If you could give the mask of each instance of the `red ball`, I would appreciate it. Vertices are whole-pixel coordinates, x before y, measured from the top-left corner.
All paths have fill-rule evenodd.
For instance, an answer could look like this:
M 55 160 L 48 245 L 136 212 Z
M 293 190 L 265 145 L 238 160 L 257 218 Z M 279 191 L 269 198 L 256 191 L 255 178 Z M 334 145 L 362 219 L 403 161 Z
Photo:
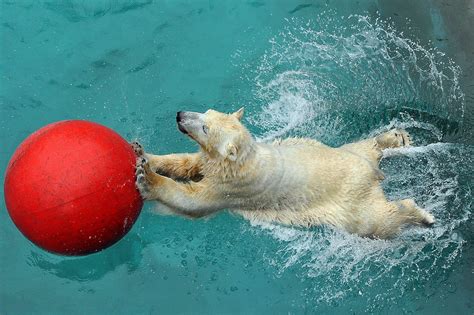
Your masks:
M 4 189 L 6 205 L 13 222 L 28 239 L 45 250 L 64 255 L 83 255 L 99 251 L 110 246 L 119 240 L 129 231 L 136 220 L 143 205 L 143 201 L 135 186 L 135 170 L 136 156 L 129 143 L 111 129 L 92 122 L 73 120 L 57 122 L 46 126 L 31 135 L 19 146 L 11 159 L 7 168 Z

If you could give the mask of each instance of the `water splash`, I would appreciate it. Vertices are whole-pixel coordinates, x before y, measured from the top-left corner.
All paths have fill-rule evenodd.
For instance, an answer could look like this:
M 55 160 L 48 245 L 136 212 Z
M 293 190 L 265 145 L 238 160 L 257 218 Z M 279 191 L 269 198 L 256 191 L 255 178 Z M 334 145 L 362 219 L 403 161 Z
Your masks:
M 405 108 L 413 108 L 438 115 L 449 120 L 462 121 L 464 114 L 464 96 L 458 82 L 460 70 L 451 60 L 435 49 L 427 48 L 397 32 L 390 24 L 366 16 L 354 15 L 343 18 L 326 13 L 309 22 L 293 19 L 288 20 L 285 30 L 270 40 L 271 47 L 261 59 L 260 65 L 254 73 L 256 101 L 262 105 L 252 116 L 251 123 L 263 129 L 260 139 L 267 140 L 286 135 L 313 136 L 332 144 L 341 144 L 354 137 L 352 130 L 367 132 L 377 124 L 382 124 L 395 117 L 386 117 Z
M 266 259 L 283 274 L 289 270 L 296 271 L 303 281 L 310 281 L 303 293 L 308 305 L 323 303 L 330 305 L 338 303 L 349 296 L 364 296 L 367 300 L 364 311 L 374 311 L 399 300 L 412 290 L 422 291 L 421 295 L 430 296 L 438 289 L 440 279 L 446 279 L 449 270 L 461 253 L 464 245 L 462 230 L 464 224 L 470 217 L 471 193 L 466 176 L 472 173 L 474 149 L 462 145 L 442 143 L 446 121 L 462 123 L 464 115 L 464 96 L 458 84 L 459 68 L 439 51 L 425 47 L 397 32 L 388 24 L 379 20 L 357 15 L 341 18 L 325 14 L 308 23 L 295 19 L 288 20 L 286 29 L 270 41 L 271 47 L 264 55 L 253 79 L 257 101 L 261 106 L 251 114 L 250 122 L 261 131 L 258 139 L 264 141 L 286 136 L 313 137 L 332 145 L 339 145 L 348 141 L 368 137 L 393 128 L 406 128 L 415 140 L 415 147 L 386 150 L 381 165 L 382 170 L 388 175 L 383 187 L 390 199 L 414 198 L 422 206 L 434 214 L 438 221 L 433 229 L 412 228 L 405 230 L 397 239 L 389 241 L 365 239 L 329 228 L 305 230 L 254 221 L 260 228 L 257 233 L 269 234 L 280 243 L 279 251 Z M 410 114 L 410 109 L 436 116 L 435 120 L 421 120 Z
M 389 199 L 399 199 L 413 196 L 420 205 L 435 215 L 437 222 L 434 228 L 429 229 L 409 227 L 398 238 L 389 241 L 367 239 L 329 228 L 319 228 L 308 230 L 298 229 L 260 222 L 252 222 L 261 229 L 260 233 L 268 234 L 280 243 L 279 252 L 267 259 L 268 263 L 276 267 L 282 275 L 289 270 L 296 270 L 300 277 L 315 284 L 309 286 L 304 294 L 308 305 L 323 303 L 330 304 L 337 303 L 353 295 L 362 295 L 367 299 L 366 310 L 372 311 L 379 310 L 390 301 L 395 303 L 406 297 L 406 293 L 414 289 L 419 290 L 423 296 L 428 296 L 438 289 L 439 279 L 446 279 L 452 266 L 462 252 L 464 243 L 462 227 L 471 217 L 471 192 L 469 188 L 463 187 L 458 174 L 451 175 L 452 167 L 460 173 L 466 172 L 466 165 L 472 165 L 474 150 L 452 144 L 436 143 L 420 147 L 387 150 L 383 156 L 391 158 L 382 161 L 382 168 L 387 175 L 384 185 Z

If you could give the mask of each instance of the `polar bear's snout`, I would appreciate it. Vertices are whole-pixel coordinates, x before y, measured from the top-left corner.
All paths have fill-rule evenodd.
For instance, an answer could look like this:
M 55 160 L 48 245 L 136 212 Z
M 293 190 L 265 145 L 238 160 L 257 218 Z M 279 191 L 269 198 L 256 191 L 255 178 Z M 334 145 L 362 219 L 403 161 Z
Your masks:
M 177 125 L 179 130 L 183 133 L 189 136 L 195 140 L 201 143 L 204 139 L 206 135 L 205 131 L 208 129 L 202 127 L 205 127 L 204 114 L 199 113 L 195 112 L 179 111 L 176 116 Z
M 177 111 L 176 119 L 179 131 L 180 131 L 185 134 L 189 134 L 188 133 L 182 122 L 183 120 L 184 112 L 180 111 L 178 113 Z
M 176 116 L 176 120 L 178 124 L 181 120 L 183 115 L 183 112 L 182 111 L 178 111 Z

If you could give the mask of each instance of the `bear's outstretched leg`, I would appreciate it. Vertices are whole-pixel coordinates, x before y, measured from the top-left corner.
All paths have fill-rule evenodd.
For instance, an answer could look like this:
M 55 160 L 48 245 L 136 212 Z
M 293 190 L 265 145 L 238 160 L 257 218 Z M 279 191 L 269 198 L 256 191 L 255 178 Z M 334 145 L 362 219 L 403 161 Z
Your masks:
M 200 157 L 198 153 L 190 154 L 179 154 L 157 155 L 150 154 L 145 152 L 142 145 L 137 141 L 133 141 L 131 145 L 137 156 L 146 158 L 149 166 L 153 171 L 176 180 L 190 180 L 197 181 L 202 179 Z
M 201 217 L 209 214 L 221 209 L 228 208 L 229 206 L 228 200 L 216 195 L 215 187 L 206 184 L 202 182 L 191 182 L 185 183 L 174 181 L 173 179 L 163 176 L 152 171 L 146 158 L 138 157 L 136 167 L 136 186 L 145 200 L 158 200 L 173 210 L 173 212 L 191 217 Z
M 404 223 L 412 224 L 421 225 L 428 227 L 432 226 L 435 222 L 433 215 L 429 213 L 425 210 L 417 206 L 413 199 L 406 199 L 394 202 L 399 206 L 399 213 Z
M 409 134 L 405 130 L 399 129 L 393 129 L 389 131 L 379 135 L 374 138 L 365 139 L 354 143 L 350 143 L 342 146 L 341 148 L 356 154 L 365 158 L 377 165 L 382 157 L 382 150 L 388 148 L 393 148 L 407 146 L 411 145 L 411 140 Z
M 187 180 L 198 181 L 202 179 L 201 168 L 202 170 L 199 152 L 192 154 L 177 154 L 159 155 L 145 154 L 145 156 L 148 160 L 152 170 L 162 175 L 178 180 Z
M 376 238 L 387 239 L 395 237 L 400 231 L 403 226 L 407 224 L 416 225 L 421 225 L 427 227 L 432 226 L 435 222 L 434 217 L 429 213 L 416 205 L 415 201 L 411 199 L 407 199 L 395 201 L 387 201 L 383 195 L 382 189 L 377 189 L 367 205 L 366 212 L 370 214 L 369 218 L 372 218 L 371 222 L 369 225 L 370 228 L 363 233 L 358 233 L 360 234 Z

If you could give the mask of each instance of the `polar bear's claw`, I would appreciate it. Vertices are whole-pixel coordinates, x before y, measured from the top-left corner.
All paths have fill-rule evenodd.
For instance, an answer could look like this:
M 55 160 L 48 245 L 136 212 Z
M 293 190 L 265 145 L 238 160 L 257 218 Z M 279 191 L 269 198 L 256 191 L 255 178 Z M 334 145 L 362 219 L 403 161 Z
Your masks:
M 142 197 L 146 199 L 150 191 L 149 184 L 148 179 L 147 181 L 145 170 L 145 166 L 147 162 L 147 159 L 142 157 L 138 157 L 137 160 L 136 165 L 136 169 L 135 173 L 136 177 L 136 181 L 135 183 L 136 187 L 139 191 Z
M 133 140 L 130 144 L 132 147 L 134 151 L 137 156 L 141 156 L 144 155 L 144 150 L 142 145 L 136 140 L 134 142 Z

